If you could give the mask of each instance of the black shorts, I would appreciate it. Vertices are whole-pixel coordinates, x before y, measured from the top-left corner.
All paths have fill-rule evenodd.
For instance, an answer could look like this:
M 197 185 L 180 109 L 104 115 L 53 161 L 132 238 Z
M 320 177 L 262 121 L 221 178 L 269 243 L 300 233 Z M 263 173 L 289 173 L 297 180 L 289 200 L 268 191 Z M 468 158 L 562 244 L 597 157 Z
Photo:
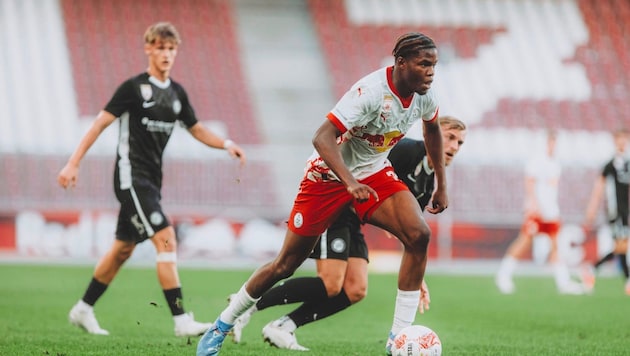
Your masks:
M 141 186 L 133 186 L 129 189 L 121 190 L 116 188 L 116 195 L 121 205 L 118 220 L 116 234 L 116 239 L 123 241 L 139 243 L 151 238 L 157 232 L 169 226 L 170 222 L 163 212 L 160 204 L 161 196 L 159 189 L 152 185 L 143 185 Z
M 628 216 L 618 216 L 617 218 L 609 221 L 609 225 L 614 239 L 617 240 L 627 239 L 630 238 L 630 228 L 628 224 Z
M 351 257 L 362 258 L 369 262 L 368 255 L 368 248 L 361 230 L 361 225 L 360 221 L 354 212 L 347 208 L 321 236 L 310 257 L 314 259 L 334 259 L 346 261 Z

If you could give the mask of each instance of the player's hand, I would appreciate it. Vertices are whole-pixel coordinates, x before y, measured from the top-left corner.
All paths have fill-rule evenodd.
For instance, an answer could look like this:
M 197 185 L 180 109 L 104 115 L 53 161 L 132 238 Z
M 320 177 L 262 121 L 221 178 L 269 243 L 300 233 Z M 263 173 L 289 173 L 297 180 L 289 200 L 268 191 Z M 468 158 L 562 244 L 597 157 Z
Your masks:
M 448 199 L 446 191 L 443 189 L 438 188 L 433 195 L 432 200 L 431 206 L 427 207 L 426 210 L 432 214 L 436 214 L 440 213 L 445 210 L 448 206 Z
M 64 166 L 60 172 L 57 177 L 57 182 L 62 188 L 67 189 L 68 187 L 73 188 L 75 187 L 78 179 L 78 173 L 79 167 L 75 165 L 69 163 Z
M 230 141 L 230 144 L 225 147 L 230 156 L 234 158 L 238 158 L 240 161 L 240 165 L 243 166 L 246 162 L 246 156 L 244 151 L 242 148 L 232 141 Z
M 372 195 L 377 202 L 379 199 L 378 195 L 374 189 L 367 185 L 356 182 L 347 186 L 347 190 L 353 197 L 356 200 L 360 203 L 367 201 Z
M 429 290 L 427 285 L 425 281 L 423 280 L 421 285 L 420 292 L 420 297 L 418 309 L 421 314 L 423 314 L 425 310 L 429 310 L 430 298 Z

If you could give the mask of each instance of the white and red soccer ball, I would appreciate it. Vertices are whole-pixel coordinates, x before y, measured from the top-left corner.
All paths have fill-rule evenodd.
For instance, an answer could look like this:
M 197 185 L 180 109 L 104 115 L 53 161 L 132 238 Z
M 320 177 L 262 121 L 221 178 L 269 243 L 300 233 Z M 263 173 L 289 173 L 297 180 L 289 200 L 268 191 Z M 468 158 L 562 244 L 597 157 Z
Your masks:
M 394 339 L 394 343 L 392 347 L 392 356 L 440 356 L 442 351 L 442 344 L 437 334 L 429 328 L 421 325 L 411 325 L 401 330 Z

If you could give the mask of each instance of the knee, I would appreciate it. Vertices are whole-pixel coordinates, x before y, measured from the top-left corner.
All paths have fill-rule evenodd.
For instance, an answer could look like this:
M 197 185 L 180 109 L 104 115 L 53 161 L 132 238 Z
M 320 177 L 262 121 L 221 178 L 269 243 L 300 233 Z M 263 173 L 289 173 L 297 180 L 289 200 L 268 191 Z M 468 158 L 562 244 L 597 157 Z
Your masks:
M 270 269 L 275 276 L 276 280 L 286 279 L 292 276 L 297 268 L 298 267 L 293 265 L 293 264 L 286 261 L 276 260 L 270 265 Z
M 329 298 L 338 295 L 341 291 L 343 287 L 343 278 L 341 279 L 326 277 L 328 278 L 322 278 L 323 281 L 326 289 L 327 295 Z
M 344 288 L 346 294 L 351 303 L 353 304 L 357 303 L 363 299 L 367 296 L 367 286 L 365 285 L 356 285 L 346 288 L 348 289 Z
M 115 255 L 114 255 L 116 259 L 117 260 L 122 263 L 129 259 L 133 252 L 135 246 L 133 245 L 127 245 L 121 248 L 119 248 L 116 252 L 115 250 Z
M 163 252 L 177 252 L 177 242 L 175 233 L 174 229 L 170 226 L 168 227 L 159 231 L 152 237 L 152 241 L 155 246 L 158 253 Z
M 427 250 L 428 246 L 431 236 L 431 229 L 425 224 L 418 224 L 408 230 L 407 234 L 409 243 L 407 247 L 413 251 L 423 252 Z

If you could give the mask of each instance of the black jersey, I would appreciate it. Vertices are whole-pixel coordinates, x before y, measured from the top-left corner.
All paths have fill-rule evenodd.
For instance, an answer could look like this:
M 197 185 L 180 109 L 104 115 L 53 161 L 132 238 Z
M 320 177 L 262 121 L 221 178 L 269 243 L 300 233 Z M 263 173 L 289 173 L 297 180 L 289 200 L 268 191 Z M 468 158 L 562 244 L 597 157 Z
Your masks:
M 629 205 L 630 165 L 630 160 L 620 157 L 616 157 L 607 163 L 602 171 L 602 175 L 605 179 L 606 183 L 606 212 L 609 221 L 613 221 L 619 218 L 623 217 L 627 218 L 630 212 Z
M 391 150 L 388 157 L 398 177 L 405 183 L 416 198 L 423 211 L 428 204 L 433 193 L 435 185 L 435 174 L 433 169 L 429 168 L 426 149 L 424 141 L 407 138 L 402 138 Z
M 117 189 L 129 189 L 134 183 L 153 184 L 161 189 L 162 177 L 162 158 L 165 147 L 172 133 L 177 120 L 183 122 L 185 126 L 189 128 L 197 122 L 193 109 L 190 104 L 186 93 L 182 86 L 170 79 L 163 83 L 146 72 L 126 80 L 116 91 L 104 110 L 114 115 L 120 119 L 120 126 L 114 179 Z

